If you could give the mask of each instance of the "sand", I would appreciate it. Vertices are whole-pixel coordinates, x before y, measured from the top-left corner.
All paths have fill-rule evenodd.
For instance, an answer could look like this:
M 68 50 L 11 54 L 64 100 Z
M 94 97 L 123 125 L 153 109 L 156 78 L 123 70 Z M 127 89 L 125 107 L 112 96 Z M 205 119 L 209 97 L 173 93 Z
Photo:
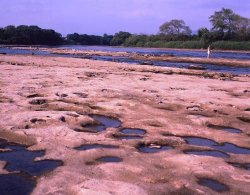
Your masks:
M 250 163 L 250 158 L 248 154 L 236 154 L 228 153 L 229 157 L 224 159 L 215 157 L 184 154 L 185 150 L 207 150 L 212 149 L 204 146 L 194 146 L 186 143 L 182 136 L 192 136 L 210 139 L 220 143 L 231 143 L 240 147 L 249 148 L 250 122 L 250 79 L 249 75 L 234 75 L 193 70 L 134 65 L 131 64 L 56 57 L 18 56 L 0 55 L 0 137 L 9 141 L 28 145 L 29 150 L 46 149 L 46 155 L 35 160 L 48 159 L 61 160 L 64 164 L 53 171 L 38 178 L 37 185 L 32 194 L 137 194 L 217 194 L 215 191 L 198 183 L 199 178 L 210 178 L 226 185 L 229 189 L 225 194 L 248 194 L 250 190 L 250 171 L 232 166 L 228 163 Z M 84 125 L 94 123 L 91 114 L 103 115 L 119 119 L 121 124 L 118 128 L 111 127 L 102 132 L 97 133 L 89 132 L 87 128 L 83 128 Z M 137 128 L 146 130 L 146 134 L 140 139 L 126 140 L 117 138 L 122 134 L 118 131 L 124 128 Z M 155 147 L 170 145 L 172 149 L 155 153 L 143 153 L 138 150 L 139 145 L 151 145 Z M 114 149 L 102 148 L 83 151 L 79 151 L 74 148 L 85 144 L 110 144 L 119 147 Z M 234 127 L 243 131 L 239 134 L 232 133 L 208 127 L 209 124 Z M 121 158 L 122 162 L 112 163 L 104 163 L 95 160 L 105 156 L 115 156 Z M 1 162 L 0 173 L 5 173 L 4 166 L 5 162 Z

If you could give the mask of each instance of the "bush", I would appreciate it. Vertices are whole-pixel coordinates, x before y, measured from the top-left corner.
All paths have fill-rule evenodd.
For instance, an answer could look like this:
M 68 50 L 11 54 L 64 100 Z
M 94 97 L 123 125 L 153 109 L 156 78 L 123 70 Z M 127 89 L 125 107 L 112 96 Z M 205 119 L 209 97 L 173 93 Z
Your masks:
M 229 41 L 218 41 L 213 43 L 211 44 L 213 45 L 211 45 L 213 49 L 230 50 L 250 50 L 250 44 L 249 40 L 247 43 L 247 41 L 243 42 Z

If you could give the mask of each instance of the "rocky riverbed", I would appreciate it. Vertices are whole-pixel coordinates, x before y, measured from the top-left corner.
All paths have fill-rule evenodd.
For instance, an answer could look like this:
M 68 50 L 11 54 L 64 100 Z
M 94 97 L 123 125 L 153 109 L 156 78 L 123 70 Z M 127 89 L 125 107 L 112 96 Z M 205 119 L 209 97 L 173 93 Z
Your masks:
M 35 194 L 149 194 L 248 194 L 250 190 L 250 100 L 250 75 L 235 75 L 194 70 L 133 65 L 124 63 L 98 61 L 83 59 L 55 57 L 0 55 L 0 139 L 0 185 L 12 181 L 12 177 L 23 182 L 23 186 L 14 182 L 9 188 L 21 188 L 25 186 L 32 186 L 24 192 Z M 6 156 L 11 151 L 36 152 L 43 151 L 33 157 L 34 163 L 46 163 L 46 167 L 40 171 L 27 170 L 22 167 L 15 169 L 8 167 L 12 157 Z

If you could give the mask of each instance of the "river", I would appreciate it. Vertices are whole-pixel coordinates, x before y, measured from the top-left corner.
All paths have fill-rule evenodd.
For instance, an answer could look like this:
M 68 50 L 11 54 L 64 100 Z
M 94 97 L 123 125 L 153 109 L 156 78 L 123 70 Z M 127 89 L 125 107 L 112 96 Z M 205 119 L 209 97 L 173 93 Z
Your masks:
M 191 51 L 193 50 L 179 50 L 169 49 L 147 48 L 141 48 L 121 47 L 99 46 L 90 46 L 68 45 L 63 46 L 52 47 L 54 48 L 69 49 L 83 50 L 87 50 L 113 52 L 124 52 L 141 54 L 145 55 L 145 54 L 158 56 L 163 55 L 171 55 L 179 57 L 206 57 L 207 54 L 206 51 L 197 50 Z M 10 48 L 0 47 L 0 53 L 4 53 L 16 55 L 17 54 L 24 54 L 31 55 L 29 54 L 48 56 L 76 57 L 81 59 L 81 56 L 73 55 L 69 55 L 53 54 L 49 52 L 45 51 L 38 50 L 20 49 L 14 49 Z M 243 68 L 226 66 L 222 66 L 207 64 L 197 64 L 200 66 L 204 67 L 206 70 L 211 71 L 227 73 L 238 74 L 250 74 L 250 68 Z M 211 57 L 214 58 L 225 58 L 246 60 L 250 60 L 250 53 L 245 53 L 234 51 L 236 52 L 225 52 L 213 51 Z M 112 61 L 129 63 L 136 64 L 140 64 L 141 61 L 132 59 L 127 57 L 100 56 L 92 56 L 91 59 L 96 60 Z M 157 61 L 152 63 L 155 66 L 160 66 L 180 68 L 187 68 L 192 64 L 188 63 L 180 63 Z

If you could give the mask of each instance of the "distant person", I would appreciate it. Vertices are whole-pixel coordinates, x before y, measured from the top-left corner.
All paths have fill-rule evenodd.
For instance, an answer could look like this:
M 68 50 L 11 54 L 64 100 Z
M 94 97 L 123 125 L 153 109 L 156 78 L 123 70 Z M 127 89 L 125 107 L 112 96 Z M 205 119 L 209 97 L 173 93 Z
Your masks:
M 211 46 L 209 45 L 207 49 L 207 58 L 210 58 L 211 52 Z

